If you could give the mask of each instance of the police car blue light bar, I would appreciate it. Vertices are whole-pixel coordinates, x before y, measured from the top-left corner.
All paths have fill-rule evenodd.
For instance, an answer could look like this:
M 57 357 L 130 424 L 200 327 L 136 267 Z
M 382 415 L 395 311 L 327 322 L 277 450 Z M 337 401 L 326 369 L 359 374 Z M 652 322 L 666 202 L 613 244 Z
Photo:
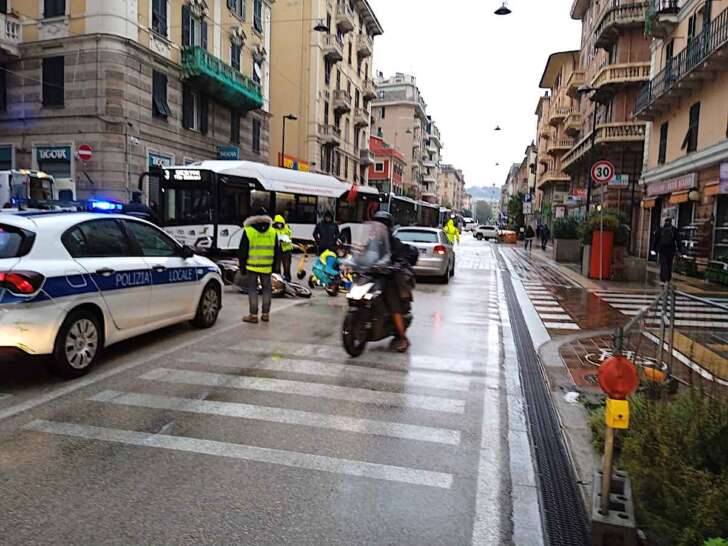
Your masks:
M 123 205 L 115 202 L 102 200 L 89 200 L 87 206 L 88 210 L 102 212 L 121 212 L 123 209 Z

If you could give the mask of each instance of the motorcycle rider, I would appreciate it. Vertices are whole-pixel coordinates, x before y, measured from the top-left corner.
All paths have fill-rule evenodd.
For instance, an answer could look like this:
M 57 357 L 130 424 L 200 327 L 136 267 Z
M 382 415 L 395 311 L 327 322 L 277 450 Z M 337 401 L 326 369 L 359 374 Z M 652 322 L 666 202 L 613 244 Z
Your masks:
M 391 213 L 379 211 L 373 217 L 374 221 L 381 223 L 387 227 L 390 241 L 391 259 L 392 264 L 400 267 L 401 271 L 395 271 L 394 275 L 386 281 L 383 296 L 392 317 L 398 336 L 392 341 L 390 348 L 398 352 L 405 353 L 409 348 L 410 342 L 406 335 L 406 327 L 402 311 L 402 298 L 400 294 L 400 287 L 409 284 L 408 275 L 412 277 L 411 267 L 417 261 L 417 250 L 394 237 L 392 230 L 394 222 Z
M 334 221 L 333 213 L 328 210 L 324 214 L 323 221 L 318 223 L 314 230 L 313 236 L 318 248 L 318 253 L 319 255 L 326 250 L 336 252 L 341 237 L 338 225 Z
M 292 238 L 293 240 L 292 230 L 282 215 L 277 214 L 274 219 L 273 227 L 276 231 L 281 248 L 281 267 L 282 273 L 286 281 L 291 282 L 291 268 L 293 247 Z

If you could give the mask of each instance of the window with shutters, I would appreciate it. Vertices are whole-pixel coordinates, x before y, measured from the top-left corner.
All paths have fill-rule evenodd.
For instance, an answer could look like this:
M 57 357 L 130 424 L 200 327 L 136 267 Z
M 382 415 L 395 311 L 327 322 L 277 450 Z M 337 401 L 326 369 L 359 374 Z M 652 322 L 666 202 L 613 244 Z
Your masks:
M 0 0 L 0 13 L 7 13 L 8 11 L 7 0 Z
M 231 112 L 231 135 L 230 139 L 231 143 L 238 144 L 240 143 L 240 112 L 233 110 Z
M 681 149 L 686 149 L 687 153 L 691 153 L 697 150 L 698 143 L 699 127 L 700 109 L 701 103 L 699 102 L 692 105 L 689 112 L 689 123 L 688 130 L 682 144 Z
M 42 102 L 44 106 L 64 106 L 64 70 L 65 64 L 63 55 L 57 57 L 52 57 L 44 58 L 42 62 Z
M 167 38 L 168 34 L 167 0 L 152 0 L 152 29 L 155 33 Z
M 229 9 L 234 15 L 243 20 L 245 20 L 246 10 L 246 0 L 227 0 L 227 4 Z
M 240 44 L 235 41 L 231 41 L 231 55 L 230 53 L 231 60 L 230 65 L 235 69 L 239 71 L 240 69 L 241 52 L 242 48 Z
M 7 73 L 4 66 L 0 66 L 0 111 L 7 111 Z
M 254 0 L 253 19 L 253 25 L 254 29 L 261 33 L 263 32 L 262 15 L 262 0 Z
M 259 154 L 261 151 L 261 122 L 257 119 L 252 119 L 252 152 Z
M 66 14 L 66 4 L 65 0 L 44 0 L 43 9 L 43 17 L 47 18 L 65 16 Z
M 206 134 L 208 130 L 208 98 L 188 85 L 183 86 L 183 127 L 195 131 Z
M 153 73 L 152 108 L 153 116 L 157 118 L 166 120 L 171 114 L 167 99 L 167 78 L 166 74 L 155 71 Z
M 204 19 L 204 16 L 198 17 L 193 14 L 189 5 L 186 4 L 182 6 L 182 46 L 198 46 L 207 49 L 207 23 Z
M 253 81 L 259 84 L 261 83 L 262 79 L 262 69 L 261 64 L 254 59 L 253 60 Z
M 663 122 L 660 127 L 660 136 L 658 158 L 658 164 L 661 165 L 666 162 L 666 158 L 668 138 L 668 122 Z

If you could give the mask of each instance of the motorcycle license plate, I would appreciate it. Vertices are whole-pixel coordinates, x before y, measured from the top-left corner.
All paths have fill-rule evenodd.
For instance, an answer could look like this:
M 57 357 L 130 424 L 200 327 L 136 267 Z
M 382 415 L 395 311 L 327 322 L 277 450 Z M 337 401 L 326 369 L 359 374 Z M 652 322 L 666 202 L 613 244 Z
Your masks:
M 427 253 L 427 249 L 425 248 L 420 248 L 419 250 L 420 254 L 425 255 Z

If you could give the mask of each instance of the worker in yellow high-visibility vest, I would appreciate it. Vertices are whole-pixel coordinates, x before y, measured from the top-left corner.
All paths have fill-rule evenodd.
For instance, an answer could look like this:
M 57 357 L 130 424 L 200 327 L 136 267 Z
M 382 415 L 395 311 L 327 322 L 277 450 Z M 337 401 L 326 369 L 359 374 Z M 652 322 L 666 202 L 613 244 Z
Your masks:
M 276 230 L 272 227 L 273 221 L 263 208 L 257 214 L 246 219 L 240 246 L 240 265 L 241 271 L 245 271 L 249 298 L 249 314 L 242 319 L 247 323 L 258 323 L 258 281 L 262 287 L 262 313 L 260 319 L 264 322 L 269 322 L 272 294 L 271 275 L 274 270 L 278 270 L 281 256 L 281 249 Z

